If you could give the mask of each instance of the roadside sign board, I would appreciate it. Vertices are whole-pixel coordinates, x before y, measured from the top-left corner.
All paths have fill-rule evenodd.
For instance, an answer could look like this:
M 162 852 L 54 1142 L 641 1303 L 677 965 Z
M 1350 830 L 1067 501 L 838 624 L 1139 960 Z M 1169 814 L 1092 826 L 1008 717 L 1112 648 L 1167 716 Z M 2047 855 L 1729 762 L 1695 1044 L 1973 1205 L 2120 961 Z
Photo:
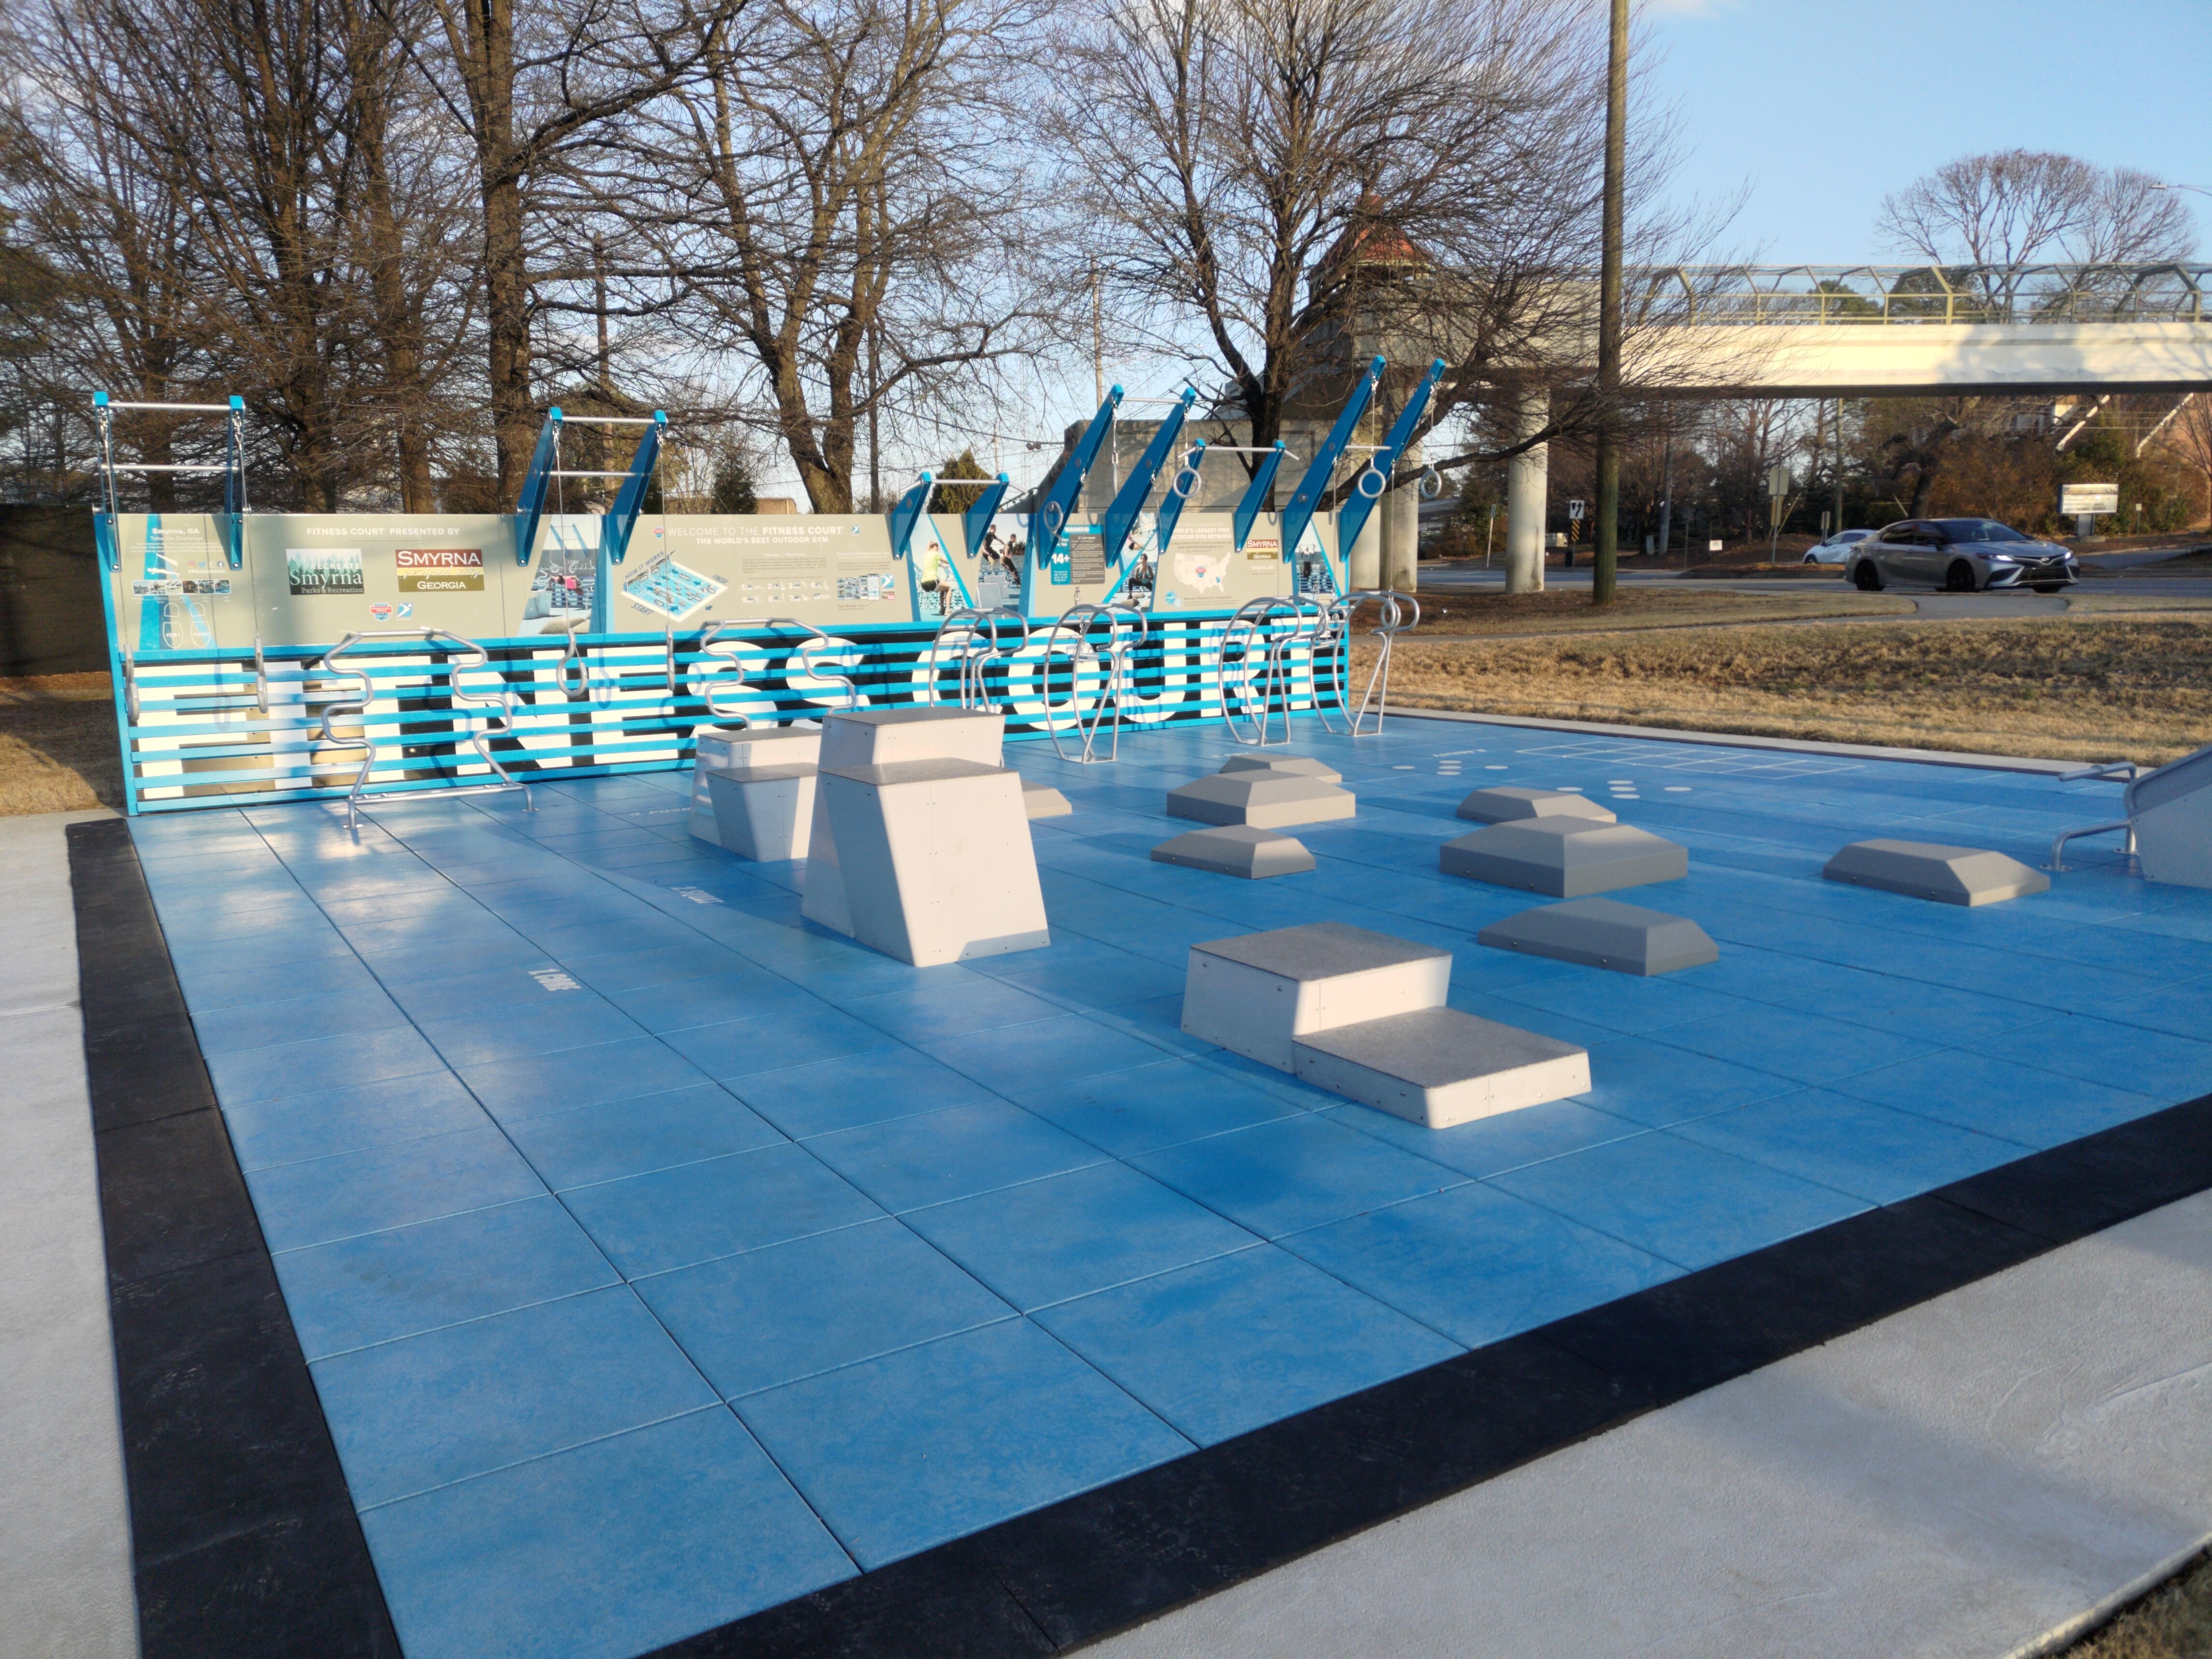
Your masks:
M 2114 483 L 2069 483 L 2062 486 L 2059 513 L 2065 516 L 2116 514 L 2119 509 L 2118 484 Z
M 1787 464 L 1777 464 L 1770 469 L 1767 479 L 1767 493 L 1770 498 L 1778 500 L 1785 498 L 1791 493 L 1792 483 L 1790 472 Z
M 1568 516 L 1571 521 L 1581 521 L 1585 516 L 1585 501 L 1579 499 L 1571 499 L 1568 503 Z

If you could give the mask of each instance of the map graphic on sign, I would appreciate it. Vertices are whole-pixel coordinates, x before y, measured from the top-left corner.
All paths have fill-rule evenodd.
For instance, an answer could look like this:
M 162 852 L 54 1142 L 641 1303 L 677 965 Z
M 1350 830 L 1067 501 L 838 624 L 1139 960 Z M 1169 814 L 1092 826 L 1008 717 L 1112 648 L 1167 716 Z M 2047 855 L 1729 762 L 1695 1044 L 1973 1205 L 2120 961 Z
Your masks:
M 689 568 L 664 554 L 623 584 L 623 594 L 641 607 L 677 621 L 684 618 L 725 591 L 726 584 L 711 576 Z

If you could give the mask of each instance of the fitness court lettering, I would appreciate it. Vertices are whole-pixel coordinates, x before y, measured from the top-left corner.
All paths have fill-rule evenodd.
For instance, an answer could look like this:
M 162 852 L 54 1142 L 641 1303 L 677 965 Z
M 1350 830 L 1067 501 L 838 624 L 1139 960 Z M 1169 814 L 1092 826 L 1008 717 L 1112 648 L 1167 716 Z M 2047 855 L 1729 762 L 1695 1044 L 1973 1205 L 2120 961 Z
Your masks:
M 483 559 L 482 549 L 397 549 L 394 556 L 399 592 L 420 593 L 484 591 Z

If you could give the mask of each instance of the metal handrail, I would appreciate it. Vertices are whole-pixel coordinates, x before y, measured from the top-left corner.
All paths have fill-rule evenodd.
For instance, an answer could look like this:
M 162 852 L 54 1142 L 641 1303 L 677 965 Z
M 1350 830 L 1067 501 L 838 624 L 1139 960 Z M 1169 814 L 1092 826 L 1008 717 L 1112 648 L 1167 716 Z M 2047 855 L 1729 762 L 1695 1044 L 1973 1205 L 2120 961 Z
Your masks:
M 1150 635 L 1150 620 L 1146 613 L 1130 605 L 1085 604 L 1071 606 L 1055 619 L 1048 633 L 1042 657 L 1044 725 L 1059 758 L 1067 760 L 1052 712 L 1050 696 L 1052 659 L 1056 653 L 1066 656 L 1070 665 L 1070 705 L 1082 742 L 1078 763 L 1096 763 L 1095 740 L 1109 702 L 1115 710 L 1107 763 L 1118 761 L 1118 734 L 1131 685 L 1130 656 Z M 1081 706 L 1079 685 L 1082 664 L 1103 659 L 1107 664 L 1106 681 L 1086 722 Z M 1103 652 L 1090 644 L 1090 629 L 1102 621 L 1108 631 Z M 1072 647 L 1063 651 L 1058 641 L 1064 627 L 1073 641 Z M 1124 641 L 1125 628 L 1133 629 L 1133 637 Z
M 1313 643 L 1322 636 L 1326 627 L 1326 608 L 1289 598 L 1273 596 L 1251 600 L 1237 610 L 1224 629 L 1218 647 L 1217 672 L 1224 721 L 1234 741 L 1249 747 L 1270 747 L 1267 734 L 1275 700 L 1279 695 L 1283 702 L 1284 732 L 1279 744 L 1289 744 L 1290 691 L 1286 665 L 1287 654 L 1299 642 Z M 1249 701 L 1255 676 L 1255 653 L 1264 647 L 1259 666 L 1259 708 L 1253 736 L 1247 738 L 1237 726 L 1237 715 L 1231 710 L 1231 642 L 1241 634 L 1237 644 L 1237 699 Z M 1276 632 L 1279 623 L 1292 622 L 1287 632 Z
M 1922 264 L 1655 266 L 1631 273 L 1629 280 L 1654 322 L 1666 320 L 1670 311 L 1681 321 L 1701 325 L 1889 325 L 1979 323 L 2035 324 L 2154 320 L 2207 321 L 2206 290 L 2212 283 L 2212 262 L 2164 261 L 2127 264 Z
M 2112 823 L 2064 831 L 2054 838 L 2047 869 L 2054 873 L 2063 873 L 2066 867 L 2063 862 L 2063 848 L 2068 841 L 2089 836 L 2120 831 L 2126 831 L 2126 839 L 2123 850 L 2125 854 L 2134 854 L 2137 852 L 2133 821 L 2130 818 Z
M 338 667 L 341 658 L 355 646 L 371 640 L 419 640 L 427 646 L 442 639 L 474 657 L 447 663 L 448 697 L 459 708 L 497 708 L 505 731 L 512 732 L 518 694 L 503 682 L 497 694 L 468 694 L 459 677 L 464 672 L 489 664 L 489 648 L 444 629 L 425 628 L 416 629 L 349 631 L 320 656 L 324 669 L 356 680 L 360 693 L 357 701 L 325 703 L 320 715 L 320 742 L 335 748 L 362 750 L 364 757 L 347 796 L 349 829 L 358 827 L 360 801 L 376 761 L 377 746 L 364 720 L 361 738 L 341 738 L 331 727 L 334 717 L 343 714 L 365 714 L 376 692 L 367 666 Z M 479 731 L 471 720 L 466 739 L 501 782 L 450 792 L 462 793 L 522 792 L 526 811 L 535 811 L 528 786 L 513 777 L 491 753 L 488 740 L 494 733 L 489 724 Z
M 936 703 L 939 650 L 951 637 L 958 644 L 959 707 L 964 709 L 988 708 L 984 679 L 990 664 L 1019 653 L 1029 647 L 1030 634 L 1027 617 L 1012 606 L 1000 606 L 986 610 L 964 606 L 946 614 L 933 641 L 927 659 L 926 689 L 931 706 Z M 1000 628 L 1008 622 L 1020 628 L 1022 642 L 1012 652 L 1004 651 L 999 641 Z M 974 646 L 977 640 L 988 641 L 979 652 Z
M 1361 590 L 1346 595 L 1330 608 L 1341 617 L 1339 688 L 1340 708 L 1349 683 L 1349 648 L 1354 611 L 1362 601 L 1374 601 L 1378 606 L 1377 626 L 1369 633 L 1381 641 L 1378 657 L 1357 711 L 1347 710 L 1352 737 L 1381 734 L 1387 717 L 1388 684 L 1395 635 L 1418 627 L 1420 611 L 1417 596 L 1393 590 Z M 1371 702 L 1375 708 L 1373 731 L 1363 729 Z

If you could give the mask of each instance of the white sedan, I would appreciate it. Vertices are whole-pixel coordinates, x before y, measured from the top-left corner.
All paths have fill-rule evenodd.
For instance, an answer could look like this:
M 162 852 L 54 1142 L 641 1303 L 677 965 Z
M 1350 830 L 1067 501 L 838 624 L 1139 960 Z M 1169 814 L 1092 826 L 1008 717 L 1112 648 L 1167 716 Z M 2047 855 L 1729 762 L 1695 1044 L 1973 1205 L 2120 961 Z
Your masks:
M 1870 529 L 1849 529 L 1837 532 L 1808 550 L 1802 562 L 1812 565 L 1842 565 L 1846 562 L 1851 546 L 1876 533 Z

